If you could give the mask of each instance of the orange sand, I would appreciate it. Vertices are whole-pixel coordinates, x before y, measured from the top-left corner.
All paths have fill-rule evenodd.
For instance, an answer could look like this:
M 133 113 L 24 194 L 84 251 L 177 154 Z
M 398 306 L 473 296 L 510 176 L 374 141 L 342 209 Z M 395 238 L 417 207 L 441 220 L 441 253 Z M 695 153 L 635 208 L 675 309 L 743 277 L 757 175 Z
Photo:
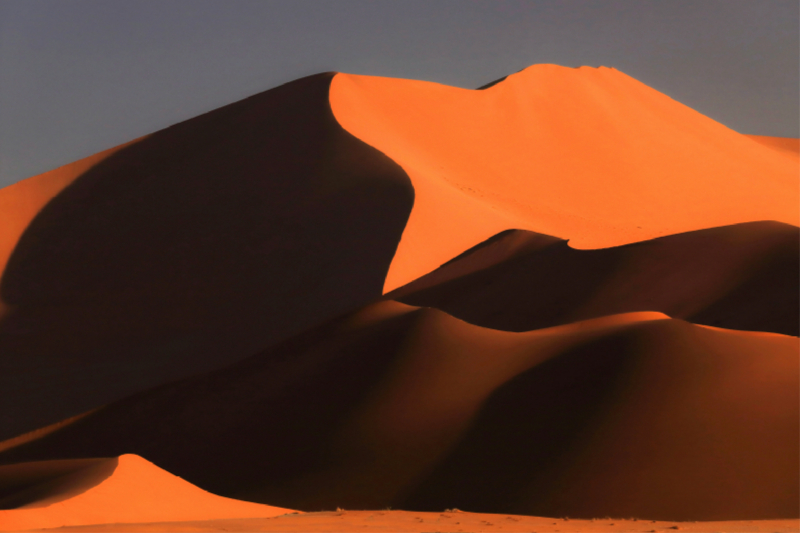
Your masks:
M 356 450 L 368 457 L 370 461 L 348 461 L 304 480 L 307 487 L 318 487 L 320 493 L 339 493 L 341 505 L 375 509 L 397 500 L 442 460 L 468 428 L 489 397 L 510 380 L 530 369 L 579 345 L 652 321 L 669 320 L 669 316 L 654 312 L 626 313 L 523 333 L 512 333 L 477 327 L 434 309 L 406 307 L 407 312 L 417 312 L 416 324 L 404 341 L 404 357 L 395 363 L 385 378 L 375 384 L 364 405 L 354 410 L 349 420 L 341 429 L 332 449 L 347 457 Z M 382 306 L 399 308 L 404 305 L 389 300 L 366 310 L 371 316 Z M 326 508 L 322 500 L 316 508 Z
M 339 74 L 333 80 L 329 97 L 335 117 L 345 129 L 398 162 L 412 179 L 416 194 L 414 207 L 383 288 L 387 292 L 428 272 L 468 248 L 505 229 L 518 228 L 569 239 L 574 248 L 609 247 L 670 234 L 749 221 L 774 220 L 796 225 L 800 216 L 796 161 L 728 128 L 612 68 L 568 68 L 552 65 L 534 65 L 485 90 L 466 90 L 428 82 Z
M 211 494 L 165 471 L 136 455 L 124 455 L 116 459 L 109 459 L 97 465 L 82 469 L 57 479 L 58 487 L 42 498 L 14 510 L 0 510 L 0 530 L 7 531 L 52 528 L 77 525 L 134 522 L 160 522 L 272 517 L 294 511 L 265 505 L 229 499 Z
M 406 174 L 390 159 L 343 130 L 330 112 L 329 89 L 333 72 L 294 81 L 157 132 L 113 153 L 107 152 L 2 190 L 0 212 L 4 269 L 0 291 L 12 314 L 0 322 L 0 349 L 10 372 L 0 372 L 0 404 L 7 406 L 0 429 L 0 439 L 6 439 L 84 412 L 139 390 L 226 364 L 380 297 L 387 272 L 413 204 L 413 188 Z
M 752 533 L 796 533 L 800 527 L 800 520 L 733 521 L 711 522 L 666 522 L 662 521 L 609 519 L 585 520 L 449 511 L 439 513 L 406 511 L 339 511 L 301 514 L 290 514 L 264 519 L 236 519 L 187 522 L 115 524 L 59 529 L 59 531 L 140 532 L 216 532 L 220 531 L 237 532 L 301 532 L 350 533 L 354 531 L 367 532 L 482 532 L 530 533 L 575 532 L 640 533 L 645 532 L 673 533 L 677 530 L 695 533 L 727 532 Z
M 629 373 L 612 374 L 617 400 L 552 467 L 554 483 L 544 478 L 514 493 L 521 506 L 547 501 L 548 509 L 579 508 L 584 516 L 600 516 L 600 509 L 635 510 L 643 516 L 793 516 L 797 494 L 796 338 L 698 327 L 655 313 L 627 313 L 526 333 L 508 333 L 471 326 L 438 311 L 383 302 L 349 324 L 417 313 L 398 358 L 339 426 L 328 444 L 336 462 L 297 481 L 309 500 L 324 495 L 371 503 L 403 498 L 449 456 L 458 474 L 461 459 L 451 452 L 464 441 L 467 459 L 475 444 L 491 446 L 494 433 L 468 434 L 499 390 L 518 377 L 558 359 L 571 349 L 585 367 L 574 370 L 594 372 L 587 362 L 607 356 L 605 339 L 624 339 L 635 353 Z M 383 287 L 385 292 L 406 284 L 501 230 L 519 228 L 568 239 L 575 248 L 609 247 L 692 230 L 758 220 L 775 220 L 798 226 L 798 140 L 740 135 L 616 70 L 535 65 L 485 90 L 471 91 L 424 82 L 339 74 L 330 87 L 330 104 L 340 125 L 400 164 L 412 179 L 417 198 Z M 17 509 L 0 511 L 0 531 L 80 526 L 82 530 L 125 531 L 353 531 L 672 531 L 797 531 L 798 520 L 680 523 L 625 520 L 569 520 L 454 512 L 432 513 L 367 511 L 289 515 L 287 509 L 229 499 L 211 494 L 134 455 L 121 455 L 28 487 L 38 496 Z M 25 228 L 45 204 L 81 174 L 125 145 L 0 190 L 0 274 Z M 8 450 L 69 438 L 71 425 L 90 428 L 97 415 L 102 438 L 102 410 L 14 440 Z M 427 497 L 459 492 L 459 478 L 444 473 Z M 481 458 L 480 464 L 503 469 L 510 457 L 501 453 Z M 497 419 L 515 421 L 511 408 L 492 413 Z M 515 409 L 536 414 L 536 406 L 518 402 Z M 515 437 L 505 454 L 527 444 Z M 598 351 L 590 357 L 578 350 L 595 346 Z M 75 432 L 83 446 L 97 445 Z M 203 422 L 217 413 L 202 411 Z
M 434 307 L 473 324 L 506 331 L 527 331 L 605 315 L 637 311 L 658 311 L 690 322 L 746 331 L 765 331 L 798 336 L 800 324 L 798 295 L 800 291 L 800 231 L 797 227 L 776 222 L 764 221 L 694 231 L 611 248 L 591 250 L 575 250 L 562 240 L 522 230 L 510 230 L 495 236 L 430 273 L 384 296 L 415 306 Z
M 20 462 L 40 459 L 112 456 L 125 451 L 155 458 L 160 465 L 217 494 L 303 510 L 396 508 L 438 510 L 452 508 L 544 516 L 601 517 L 605 516 L 684 520 L 796 518 L 798 495 L 798 345 L 796 337 L 703 328 L 656 313 L 628 313 L 523 333 L 497 331 L 467 324 L 435 309 L 420 309 L 386 300 L 307 333 L 286 345 L 255 355 L 225 369 L 144 392 L 102 408 L 71 425 L 2 453 L 0 462 Z M 281 434 L 272 428 L 295 428 Z

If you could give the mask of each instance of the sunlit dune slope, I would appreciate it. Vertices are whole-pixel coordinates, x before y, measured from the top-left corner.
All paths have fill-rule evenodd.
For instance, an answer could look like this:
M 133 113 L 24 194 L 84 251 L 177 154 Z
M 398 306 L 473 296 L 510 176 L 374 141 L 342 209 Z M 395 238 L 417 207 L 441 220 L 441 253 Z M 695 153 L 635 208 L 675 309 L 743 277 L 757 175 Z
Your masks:
M 1 502 L 14 501 L 14 506 L 4 505 L 7 510 L 0 510 L 0 531 L 51 528 L 76 525 L 142 522 L 159 522 L 276 516 L 291 512 L 291 510 L 229 499 L 211 494 L 159 468 L 148 461 L 136 455 L 124 455 L 118 458 L 88 461 L 68 473 L 60 473 L 66 468 L 65 461 L 55 461 L 51 468 L 50 462 L 4 466 L 0 467 L 0 481 L 14 476 L 18 481 L 27 475 L 37 482 L 18 494 Z M 54 474 L 44 481 L 39 481 L 45 471 L 52 469 Z
M 484 90 L 467 90 L 421 81 L 338 74 L 331 85 L 330 100 L 334 114 L 345 129 L 398 162 L 410 176 L 416 192 L 415 205 L 386 280 L 385 292 L 414 280 L 458 254 L 504 229 L 523 229 L 567 239 L 577 248 L 609 247 L 681 232 L 751 221 L 772 220 L 797 225 L 800 216 L 796 160 L 733 131 L 611 67 L 569 69 L 554 65 L 534 65 Z
M 574 250 L 565 241 L 525 231 L 505 231 L 433 272 L 385 296 L 413 305 L 435 307 L 475 325 L 510 331 L 526 331 L 610 314 L 651 310 L 696 323 L 732 329 L 773 332 L 797 336 L 800 322 L 800 230 L 794 226 L 773 222 L 753 222 L 674 235 L 617 247 L 595 250 Z
M 298 80 L 162 130 L 123 147 L 0 190 L 0 266 L 5 266 L 0 283 L 0 297 L 10 310 L 0 322 L 0 438 L 5 439 L 54 422 L 161 383 L 222 366 L 380 297 L 387 271 L 413 203 L 413 189 L 404 171 L 381 153 L 344 131 L 331 114 L 328 96 L 332 73 Z
M 575 517 L 619 516 L 674 520 L 793 518 L 798 517 L 798 339 L 782 335 L 710 329 L 649 312 L 615 315 L 527 333 L 502 332 L 470 325 L 441 312 L 385 301 L 344 317 L 224 369 L 143 392 L 99 410 L 59 430 L 0 454 L 1 463 L 134 452 L 213 493 L 304 510 L 386 508 L 439 511 L 454 507 L 475 511 Z

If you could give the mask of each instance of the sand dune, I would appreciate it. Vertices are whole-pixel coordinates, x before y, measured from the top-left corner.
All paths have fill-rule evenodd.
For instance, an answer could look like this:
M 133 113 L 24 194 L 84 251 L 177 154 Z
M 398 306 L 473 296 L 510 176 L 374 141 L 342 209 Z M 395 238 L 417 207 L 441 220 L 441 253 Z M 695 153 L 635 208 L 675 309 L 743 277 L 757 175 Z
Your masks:
M 732 329 L 773 332 L 797 336 L 800 322 L 800 231 L 797 227 L 773 222 L 756 222 L 679 234 L 623 246 L 596 250 L 574 250 L 566 241 L 525 231 L 510 231 L 496 236 L 431 273 L 387 295 L 411 305 L 435 307 L 475 325 L 510 331 L 526 331 L 611 314 L 651 310 L 696 323 Z
M 413 203 L 413 190 L 404 172 L 389 159 L 343 130 L 334 119 L 327 99 L 332 73 L 299 80 L 165 129 L 133 143 L 4 189 L 0 195 L 3 223 L 0 258 L 15 248 L 3 273 L 0 296 L 10 310 L 0 323 L 0 406 L 0 438 L 8 438 L 98 406 L 144 388 L 221 366 L 344 312 L 355 309 L 380 296 L 388 268 Z
M 0 228 L 0 275 L 5 269 L 9 258 L 25 229 L 46 204 L 72 182 L 91 168 L 120 150 L 142 139 L 138 139 L 125 144 L 93 155 L 48 172 L 26 179 L 7 187 L 0 188 L 0 212 L 2 216 Z
M 162 522 L 243 518 L 265 518 L 293 512 L 289 510 L 216 496 L 200 489 L 165 471 L 137 455 L 124 455 L 116 459 L 84 460 L 79 466 L 77 461 L 61 461 L 15 465 L 0 467 L 0 479 L 7 480 L 9 472 L 19 478 L 29 475 L 36 483 L 18 496 L 15 503 L 26 502 L 9 510 L 0 510 L 0 531 L 53 528 L 78 525 L 135 522 Z M 43 472 L 49 470 L 52 477 L 42 482 Z
M 227 368 L 141 393 L 106 407 L 46 436 L 0 453 L 0 461 L 9 462 L 136 453 L 213 493 L 310 511 L 337 508 L 397 508 L 434 511 L 455 507 L 473 511 L 579 517 L 615 516 L 673 520 L 792 518 L 798 514 L 798 374 L 797 339 L 787 336 L 708 329 L 651 312 L 618 315 L 525 333 L 501 332 L 470 325 L 440 312 L 386 301 L 333 322 Z
M 551 65 L 534 65 L 484 90 L 467 90 L 421 81 L 338 74 L 332 82 L 330 97 L 333 113 L 345 129 L 398 162 L 410 176 L 416 192 L 414 208 L 386 280 L 386 293 L 427 273 L 454 256 L 505 229 L 523 229 L 567 239 L 577 248 L 609 247 L 694 230 L 751 221 L 774 220 L 798 226 L 800 215 L 796 161 L 729 129 L 612 68 L 568 68 Z
M 115 523 L 115 531 L 158 530 L 168 521 L 181 530 L 365 530 L 413 524 L 408 530 L 462 530 L 448 508 L 504 514 L 502 528 L 486 513 L 462 517 L 470 530 L 592 530 L 593 523 L 514 516 L 622 517 L 655 520 L 761 520 L 747 530 L 793 528 L 800 513 L 800 359 L 797 336 L 800 200 L 798 140 L 741 135 L 615 70 L 536 65 L 475 91 L 424 82 L 328 73 L 297 80 L 0 191 L 0 507 L 0 530 Z M 287 510 L 380 509 L 389 506 L 414 512 L 322 514 L 274 518 Z M 603 531 L 640 531 L 641 522 L 621 521 Z M 683 529 L 708 532 L 715 525 L 680 524 Z M 650 521 L 647 527 L 679 527 Z

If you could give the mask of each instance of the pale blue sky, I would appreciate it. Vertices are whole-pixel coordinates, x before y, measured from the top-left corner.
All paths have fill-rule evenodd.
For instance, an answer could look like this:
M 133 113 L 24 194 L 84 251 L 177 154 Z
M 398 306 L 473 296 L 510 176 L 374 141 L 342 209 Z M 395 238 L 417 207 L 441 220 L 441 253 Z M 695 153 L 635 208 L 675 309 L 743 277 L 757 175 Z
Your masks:
M 456 86 L 473 88 L 534 63 L 553 63 L 569 66 L 613 66 L 740 132 L 798 137 L 800 74 L 798 4 L 797 0 L 571 0 L 553 1 L 485 0 L 0 0 L 0 187 L 56 167 L 301 76 L 328 70 L 435 81 Z

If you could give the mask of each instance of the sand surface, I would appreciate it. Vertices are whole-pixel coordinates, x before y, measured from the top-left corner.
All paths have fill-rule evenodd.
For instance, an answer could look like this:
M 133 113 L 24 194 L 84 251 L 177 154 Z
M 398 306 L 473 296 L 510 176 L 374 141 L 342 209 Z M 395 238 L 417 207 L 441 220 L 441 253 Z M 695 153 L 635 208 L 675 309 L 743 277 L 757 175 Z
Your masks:
M 800 527 L 800 520 L 733 521 L 709 522 L 666 522 L 662 521 L 609 519 L 585 520 L 474 513 L 458 511 L 431 513 L 404 511 L 338 511 L 279 516 L 262 519 L 245 519 L 127 524 L 110 524 L 94 526 L 60 528 L 52 531 L 163 532 L 217 532 L 221 531 L 242 532 L 293 532 L 348 533 L 355 532 L 469 532 L 550 533 L 561 532 L 666 533 L 681 531 L 700 533 L 795 533 Z
M 752 135 L 745 135 L 748 137 L 761 144 L 782 152 L 796 156 L 800 155 L 800 139 L 795 138 L 762 136 Z
M 30 486 L 1 501 L 7 506 L 13 504 L 13 510 L 0 510 L 0 530 L 9 531 L 95 524 L 135 522 L 156 522 L 264 517 L 269 517 L 287 513 L 291 510 L 224 498 L 206 492 L 159 468 L 148 461 L 136 455 L 124 455 L 116 459 L 95 460 L 65 473 L 63 465 L 53 465 L 51 475 L 44 477 L 42 470 L 48 469 L 49 464 L 15 465 L 0 467 L 0 478 L 7 480 L 6 470 L 13 470 L 19 483 L 20 474 L 27 474 Z
M 798 531 L 800 511 L 800 365 L 798 333 L 799 141 L 737 133 L 614 69 L 536 65 L 476 91 L 417 81 L 329 73 L 303 78 L 0 190 L 0 530 L 184 531 Z
M 569 240 L 574 248 L 597 248 L 620 245 L 665 235 L 749 221 L 774 220 L 796 225 L 800 216 L 796 159 L 733 131 L 612 68 L 569 68 L 552 65 L 534 65 L 485 90 L 466 90 L 428 82 L 339 74 L 333 80 L 330 96 L 333 113 L 345 129 L 398 162 L 412 179 L 416 194 L 414 208 L 385 282 L 385 292 L 407 283 L 500 231 L 520 228 Z
M 141 140 L 137 139 L 128 143 L 104 151 L 0 189 L 0 213 L 2 213 L 2 225 L 0 225 L 0 276 L 5 269 L 9 258 L 25 229 L 46 204 L 77 178 L 96 165 L 120 150 Z M 0 318 L 2 318 L 2 307 L 0 307 Z M 0 306 L 4 305 L 0 299 Z
M 616 315 L 525 333 L 502 332 L 471 325 L 434 309 L 420 309 L 388 300 L 323 326 L 220 371 L 166 385 L 108 405 L 56 431 L 0 453 L 0 462 L 118 455 L 132 451 L 212 493 L 308 511 L 354 508 L 466 509 L 520 514 L 581 517 L 618 516 L 691 520 L 792 517 L 797 511 L 798 431 L 798 345 L 796 337 L 705 328 L 651 312 Z
M 798 336 L 800 320 L 800 232 L 797 227 L 773 222 L 754 222 L 669 236 L 623 246 L 596 250 L 575 250 L 564 240 L 518 230 L 500 234 L 427 275 L 385 296 L 413 305 L 434 307 L 474 324 L 507 331 L 526 331 L 611 314 L 640 311 L 656 311 L 695 323 L 739 330 L 772 332 Z
M 413 189 L 403 170 L 381 153 L 344 131 L 331 114 L 327 93 L 333 74 L 323 74 L 296 81 L 164 129 L 137 141 L 0 190 L 0 269 L 0 298 L 9 310 L 0 320 L 0 402 L 3 406 L 0 440 L 50 424 L 155 385 L 228 364 L 330 318 L 363 305 L 381 296 L 385 276 L 413 203 Z

